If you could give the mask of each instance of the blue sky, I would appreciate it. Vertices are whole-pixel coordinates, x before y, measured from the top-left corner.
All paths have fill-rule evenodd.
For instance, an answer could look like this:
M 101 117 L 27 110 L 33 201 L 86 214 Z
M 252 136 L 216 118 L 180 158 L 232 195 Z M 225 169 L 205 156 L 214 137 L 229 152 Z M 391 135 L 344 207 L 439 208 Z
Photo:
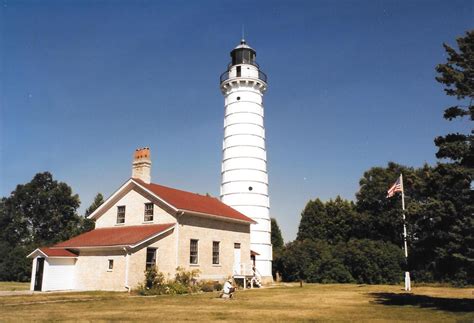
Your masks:
M 435 80 L 435 65 L 446 61 L 442 42 L 455 44 L 455 38 L 474 26 L 474 5 L 472 1 L 105 1 L 0 1 L 0 196 L 8 196 L 17 184 L 29 182 L 36 172 L 51 171 L 55 178 L 69 184 L 82 200 L 81 212 L 89 205 L 97 192 L 109 195 L 130 176 L 132 154 L 135 148 L 148 145 L 152 150 L 154 182 L 195 192 L 219 195 L 223 113 L 223 101 L 218 82 L 229 60 L 229 52 L 238 42 L 244 24 L 248 43 L 257 50 L 257 60 L 269 79 L 269 89 L 265 97 L 265 109 L 271 206 L 271 214 L 278 220 L 286 242 L 295 238 L 302 210 L 308 200 L 318 197 L 324 200 L 338 196 L 353 200 L 363 172 L 374 166 L 383 166 L 392 161 L 412 166 L 436 163 L 434 137 L 452 131 L 468 131 L 467 121 L 446 122 L 442 117 L 443 109 L 454 103 Z

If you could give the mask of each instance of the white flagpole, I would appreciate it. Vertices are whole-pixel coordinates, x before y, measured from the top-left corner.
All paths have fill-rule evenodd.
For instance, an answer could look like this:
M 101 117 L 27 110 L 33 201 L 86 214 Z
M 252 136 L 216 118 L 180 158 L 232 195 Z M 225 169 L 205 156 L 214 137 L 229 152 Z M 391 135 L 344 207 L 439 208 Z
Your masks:
M 406 220 L 405 213 L 405 200 L 404 191 L 403 178 L 402 174 L 400 174 L 400 178 L 402 197 L 402 209 L 403 227 L 403 231 L 404 249 L 406 261 L 406 265 L 408 265 L 408 259 L 407 238 Z M 411 286 L 410 275 L 409 271 L 405 271 L 405 291 L 411 291 Z

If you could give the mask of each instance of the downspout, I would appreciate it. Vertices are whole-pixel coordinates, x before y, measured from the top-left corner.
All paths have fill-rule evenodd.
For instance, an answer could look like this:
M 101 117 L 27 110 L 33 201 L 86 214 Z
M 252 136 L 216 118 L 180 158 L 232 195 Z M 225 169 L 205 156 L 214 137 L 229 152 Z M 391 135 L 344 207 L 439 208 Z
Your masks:
M 178 211 L 176 215 L 177 220 L 176 227 L 176 247 L 175 245 L 176 250 L 175 251 L 175 255 L 176 259 L 175 260 L 176 264 L 176 268 L 179 267 L 179 229 L 179 217 L 183 215 L 184 213 L 184 211 Z
M 127 292 L 131 292 L 131 289 L 129 285 L 129 259 L 130 255 L 128 251 L 127 247 L 124 247 L 123 249 L 125 252 L 126 253 L 125 258 L 125 263 L 126 261 L 125 268 L 125 288 L 129 291 Z

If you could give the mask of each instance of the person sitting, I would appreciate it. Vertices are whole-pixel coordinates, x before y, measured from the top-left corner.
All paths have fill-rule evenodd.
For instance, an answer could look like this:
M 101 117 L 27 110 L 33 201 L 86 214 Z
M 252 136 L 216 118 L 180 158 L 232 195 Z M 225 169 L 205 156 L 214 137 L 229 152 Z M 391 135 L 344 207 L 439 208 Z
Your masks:
M 235 287 L 233 286 L 232 281 L 231 279 L 230 279 L 226 281 L 223 287 L 223 292 L 222 297 L 225 298 L 233 298 L 233 295 L 235 291 Z

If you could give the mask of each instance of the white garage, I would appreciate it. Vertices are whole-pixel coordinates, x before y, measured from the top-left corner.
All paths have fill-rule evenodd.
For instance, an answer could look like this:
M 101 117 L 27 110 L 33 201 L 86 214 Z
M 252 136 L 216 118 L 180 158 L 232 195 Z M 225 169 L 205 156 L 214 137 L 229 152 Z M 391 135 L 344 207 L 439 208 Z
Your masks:
M 75 286 L 75 264 L 77 259 L 77 255 L 65 249 L 60 249 L 38 248 L 27 257 L 34 258 L 32 272 L 30 290 L 39 291 L 73 290 Z

